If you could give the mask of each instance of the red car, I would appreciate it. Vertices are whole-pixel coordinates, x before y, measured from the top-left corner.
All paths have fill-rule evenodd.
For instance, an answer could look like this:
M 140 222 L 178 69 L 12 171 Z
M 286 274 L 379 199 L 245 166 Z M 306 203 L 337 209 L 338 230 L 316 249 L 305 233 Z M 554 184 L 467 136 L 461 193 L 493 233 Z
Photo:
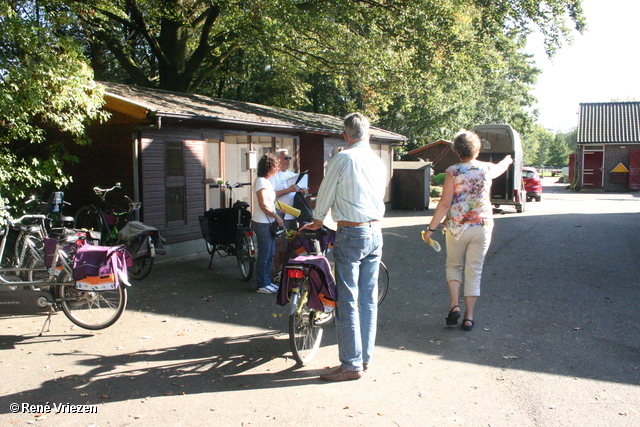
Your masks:
M 540 176 L 538 174 L 536 169 L 532 167 L 523 167 L 522 170 L 523 176 L 527 199 L 531 200 L 535 199 L 539 203 L 541 199 L 542 189 L 542 184 Z

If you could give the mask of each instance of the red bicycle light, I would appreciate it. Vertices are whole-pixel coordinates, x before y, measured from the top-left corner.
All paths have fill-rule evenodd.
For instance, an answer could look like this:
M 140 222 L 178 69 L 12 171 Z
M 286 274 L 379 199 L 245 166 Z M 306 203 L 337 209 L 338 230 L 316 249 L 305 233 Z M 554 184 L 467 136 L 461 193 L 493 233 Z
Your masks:
M 247 236 L 252 236 L 254 235 L 254 231 L 252 230 L 246 232 Z
M 297 279 L 301 279 L 304 277 L 304 273 L 302 270 L 296 269 L 288 269 L 287 272 L 287 276 L 290 278 Z

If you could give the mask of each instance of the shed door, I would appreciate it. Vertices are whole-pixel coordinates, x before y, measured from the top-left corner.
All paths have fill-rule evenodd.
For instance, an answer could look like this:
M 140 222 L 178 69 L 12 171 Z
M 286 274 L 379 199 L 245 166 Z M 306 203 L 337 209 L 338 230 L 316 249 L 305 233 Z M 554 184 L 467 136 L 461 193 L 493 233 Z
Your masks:
M 602 188 L 602 183 L 603 155 L 603 151 L 585 151 L 584 154 L 583 181 L 583 187 L 588 188 Z
M 630 163 L 629 174 L 629 189 L 636 190 L 640 190 L 640 149 L 630 150 L 630 158 L 629 165 Z

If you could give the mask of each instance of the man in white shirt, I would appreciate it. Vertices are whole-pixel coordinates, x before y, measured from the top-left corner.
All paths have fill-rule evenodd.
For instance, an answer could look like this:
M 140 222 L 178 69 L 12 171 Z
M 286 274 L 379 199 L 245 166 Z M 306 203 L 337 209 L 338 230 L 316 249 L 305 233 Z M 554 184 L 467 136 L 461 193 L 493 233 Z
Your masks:
M 368 119 L 359 113 L 352 113 L 345 118 L 343 136 L 349 147 L 335 155 L 328 165 L 327 172 L 320 186 L 313 215 L 314 221 L 301 228 L 317 229 L 321 227 L 330 208 L 338 227 L 334 249 L 337 290 L 336 328 L 338 343 L 340 366 L 319 377 L 323 380 L 332 381 L 355 380 L 361 378 L 370 363 L 374 349 L 377 324 L 377 278 L 383 243 L 380 223 L 385 211 L 384 199 L 387 171 L 385 164 L 371 149 L 369 142 L 370 134 Z

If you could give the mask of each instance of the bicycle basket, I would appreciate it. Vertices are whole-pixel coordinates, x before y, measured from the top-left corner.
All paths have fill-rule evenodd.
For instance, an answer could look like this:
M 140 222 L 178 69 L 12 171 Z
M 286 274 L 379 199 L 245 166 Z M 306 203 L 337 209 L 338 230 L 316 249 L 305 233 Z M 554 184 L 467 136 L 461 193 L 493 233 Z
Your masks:
M 251 217 L 250 212 L 244 209 L 232 208 L 222 208 L 220 209 L 211 209 L 205 212 L 203 217 L 201 217 L 200 222 L 203 238 L 209 243 L 213 245 L 229 245 L 235 243 L 237 235 L 238 215 L 240 215 L 240 224 L 244 227 L 250 227 Z
M 73 269 L 73 277 L 76 281 L 76 289 L 93 290 L 97 291 L 117 288 L 121 278 L 119 272 L 123 273 L 122 277 L 126 277 L 128 267 L 132 266 L 132 260 L 123 245 L 111 247 L 103 246 L 86 245 L 79 247 L 74 258 Z

